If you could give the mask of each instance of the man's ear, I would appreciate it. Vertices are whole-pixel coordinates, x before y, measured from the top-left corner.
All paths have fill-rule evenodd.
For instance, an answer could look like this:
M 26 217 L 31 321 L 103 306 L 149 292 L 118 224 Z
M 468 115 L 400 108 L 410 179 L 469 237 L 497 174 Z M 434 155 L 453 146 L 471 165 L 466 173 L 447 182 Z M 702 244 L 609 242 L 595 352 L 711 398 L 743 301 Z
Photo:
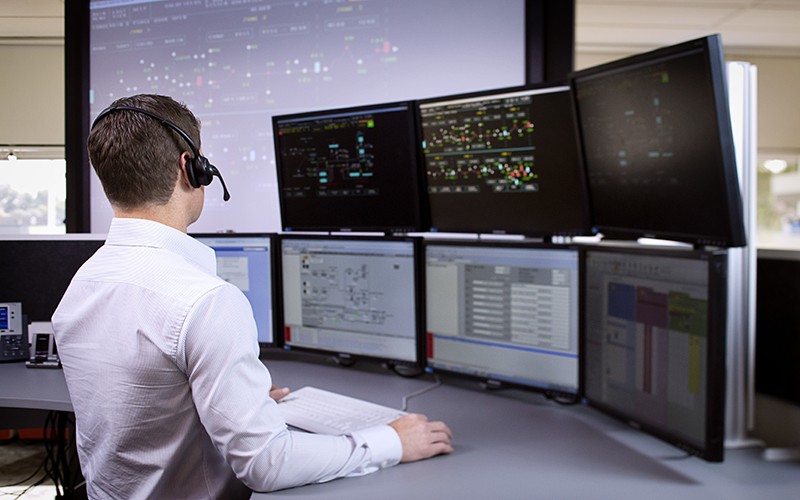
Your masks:
M 189 176 L 190 174 L 187 170 L 191 164 L 191 157 L 188 152 L 184 152 L 179 156 L 180 168 L 180 177 L 182 182 L 187 188 L 194 189 L 191 183 Z

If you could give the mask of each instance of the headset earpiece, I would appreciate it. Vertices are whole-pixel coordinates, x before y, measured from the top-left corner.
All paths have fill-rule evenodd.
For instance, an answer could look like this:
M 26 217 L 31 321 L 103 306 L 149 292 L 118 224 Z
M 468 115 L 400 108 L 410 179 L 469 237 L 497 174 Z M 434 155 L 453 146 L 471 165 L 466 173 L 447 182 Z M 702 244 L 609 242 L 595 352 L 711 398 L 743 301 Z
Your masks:
M 194 179 L 196 185 L 193 184 L 194 187 L 207 186 L 212 182 L 215 169 L 212 170 L 212 166 L 208 160 L 208 159 L 203 156 L 198 156 L 198 157 L 187 160 L 187 170 L 191 162 Z

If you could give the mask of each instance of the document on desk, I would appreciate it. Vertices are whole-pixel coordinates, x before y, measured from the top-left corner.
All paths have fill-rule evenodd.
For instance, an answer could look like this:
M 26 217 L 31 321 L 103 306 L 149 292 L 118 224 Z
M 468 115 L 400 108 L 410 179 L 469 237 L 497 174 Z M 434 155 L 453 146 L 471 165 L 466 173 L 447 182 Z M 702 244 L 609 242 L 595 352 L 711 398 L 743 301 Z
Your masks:
M 367 428 L 375 425 L 386 424 L 404 415 L 404 411 L 310 386 L 306 386 L 291 393 L 278 402 L 278 407 L 289 425 L 301 429 L 314 433 L 338 435 Z

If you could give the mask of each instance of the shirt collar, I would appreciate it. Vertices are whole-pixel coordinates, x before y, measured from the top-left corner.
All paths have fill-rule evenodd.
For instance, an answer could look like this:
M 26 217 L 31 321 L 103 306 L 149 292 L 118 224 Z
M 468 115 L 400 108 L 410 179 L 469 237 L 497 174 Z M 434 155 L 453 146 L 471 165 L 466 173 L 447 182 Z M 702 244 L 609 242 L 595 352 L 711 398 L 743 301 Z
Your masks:
M 216 260 L 214 250 L 181 231 L 155 221 L 130 218 L 113 218 L 110 227 L 106 241 L 107 245 L 160 248 L 179 255 L 186 259 L 210 274 L 216 275 Z

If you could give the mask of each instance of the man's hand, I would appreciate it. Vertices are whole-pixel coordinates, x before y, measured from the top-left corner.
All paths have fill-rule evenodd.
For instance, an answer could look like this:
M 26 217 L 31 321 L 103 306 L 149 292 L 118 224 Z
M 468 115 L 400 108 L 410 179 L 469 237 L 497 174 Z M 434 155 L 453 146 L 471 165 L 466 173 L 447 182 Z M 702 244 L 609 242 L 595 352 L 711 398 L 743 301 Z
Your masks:
M 270 397 L 276 401 L 278 401 L 284 397 L 289 394 L 290 390 L 289 388 L 280 388 L 273 384 L 269 393 Z
M 453 449 L 451 444 L 452 434 L 449 428 L 445 423 L 437 421 L 430 422 L 426 416 L 419 414 L 408 414 L 388 424 L 399 434 L 403 450 L 401 462 L 410 462 L 428 458 L 440 454 L 452 453 Z

